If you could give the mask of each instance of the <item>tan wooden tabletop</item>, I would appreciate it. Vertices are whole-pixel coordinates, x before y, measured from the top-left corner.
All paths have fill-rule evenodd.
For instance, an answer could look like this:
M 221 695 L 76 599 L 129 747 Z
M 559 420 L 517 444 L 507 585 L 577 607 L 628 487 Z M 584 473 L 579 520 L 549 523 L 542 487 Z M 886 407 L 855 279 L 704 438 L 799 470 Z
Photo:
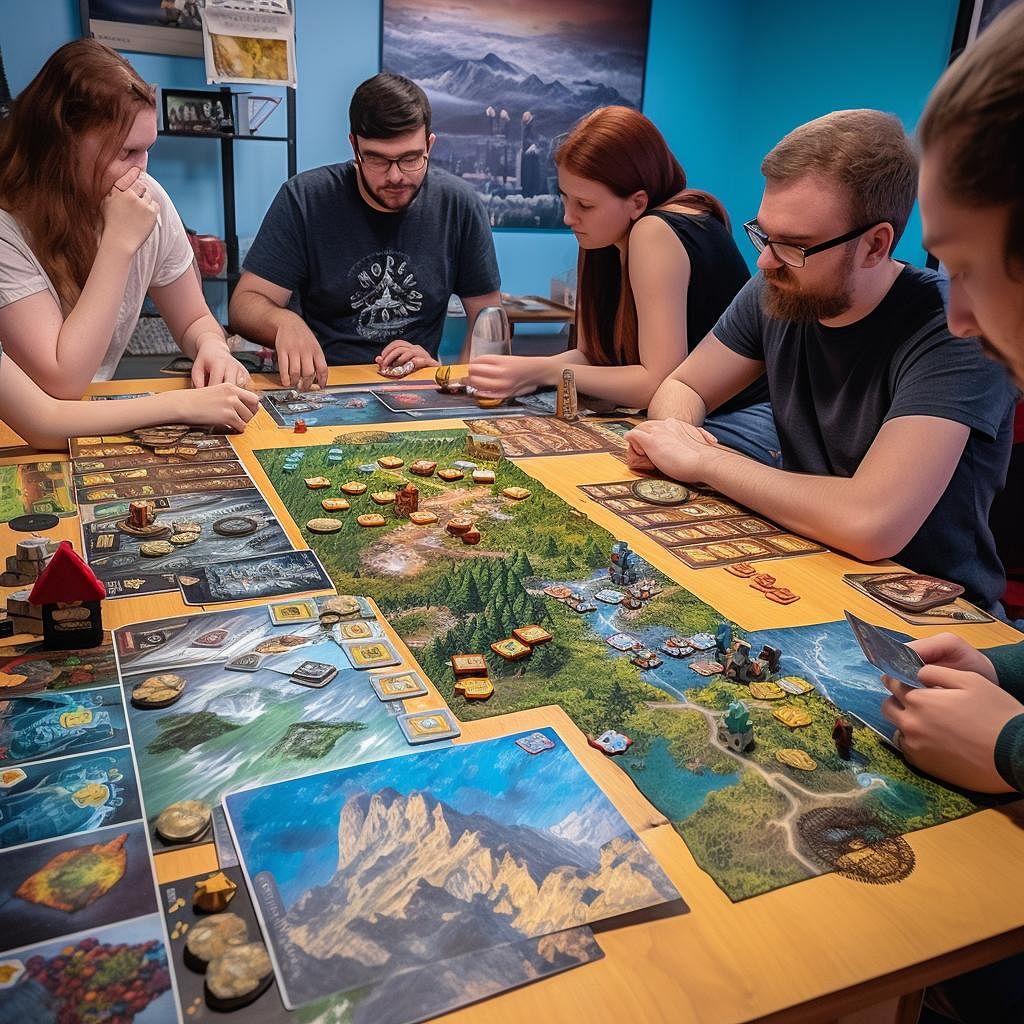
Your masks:
M 530 1020 L 699 1024 L 751 1021 L 832 1021 L 1024 948 L 1024 807 L 985 811 L 907 836 L 916 858 L 915 870 L 898 884 L 873 886 L 830 873 L 734 904 L 696 864 L 682 840 L 612 761 L 593 749 L 561 708 L 548 707 L 464 724 L 462 742 L 530 728 L 552 725 L 650 848 L 690 906 L 689 914 L 642 914 L 594 928 L 606 958 L 454 1013 L 444 1020 L 490 1024 L 519 1024 Z M 628 470 L 608 454 L 527 459 L 517 463 L 524 471 L 624 540 L 642 557 L 747 630 L 835 621 L 845 607 L 883 626 L 922 636 L 950 627 L 912 627 L 842 582 L 841 574 L 873 568 L 834 552 L 815 554 L 773 563 L 780 583 L 803 596 L 795 606 L 781 607 L 764 600 L 721 568 L 691 570 L 612 513 L 581 495 L 575 485 L 626 478 Z M 302 436 L 278 427 L 262 409 L 243 434 L 232 438 L 240 457 L 298 547 L 302 539 L 251 452 L 260 448 L 325 444 L 346 431 L 339 427 L 312 427 Z M 106 627 L 189 613 L 176 594 L 160 594 L 104 602 Z M 158 856 L 158 879 L 168 881 L 215 867 L 213 844 Z M 1001 622 L 959 628 L 978 647 L 1019 640 L 1021 635 Z M 93 393 L 156 391 L 185 386 L 178 378 L 149 381 L 122 381 L 93 385 Z M 333 367 L 331 384 L 379 379 L 370 367 Z M 52 533 L 81 545 L 78 517 L 66 517 Z M 0 464 L 39 458 L 25 448 L 0 451 Z M 0 524 L 0 555 L 13 554 L 17 534 Z M 407 702 L 408 710 L 436 706 L 437 694 Z M 418 429 L 462 425 L 458 420 L 417 423 Z M 256 387 L 280 387 L 275 378 L 256 377 Z M 404 422 L 373 429 L 409 430 Z M 19 443 L 8 431 L 0 446 Z

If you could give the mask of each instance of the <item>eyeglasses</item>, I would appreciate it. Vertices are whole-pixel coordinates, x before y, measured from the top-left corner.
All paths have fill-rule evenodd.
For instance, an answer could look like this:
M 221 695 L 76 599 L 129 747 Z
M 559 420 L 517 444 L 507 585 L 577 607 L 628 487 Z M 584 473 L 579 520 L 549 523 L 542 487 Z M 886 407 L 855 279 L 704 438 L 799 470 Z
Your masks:
M 874 226 L 874 223 L 863 226 L 824 242 L 807 247 L 791 243 L 784 243 L 771 240 L 760 227 L 756 220 L 747 221 L 743 226 L 752 244 L 760 254 L 767 246 L 777 260 L 791 267 L 798 268 L 803 267 L 808 257 L 850 241 L 856 238 Z
M 425 166 L 428 160 L 428 153 L 422 153 L 407 155 L 394 159 L 376 155 L 362 155 L 356 147 L 356 156 L 360 163 L 366 168 L 376 172 L 387 174 L 393 165 L 397 165 L 400 171 L 407 173 L 411 173 L 419 171 Z

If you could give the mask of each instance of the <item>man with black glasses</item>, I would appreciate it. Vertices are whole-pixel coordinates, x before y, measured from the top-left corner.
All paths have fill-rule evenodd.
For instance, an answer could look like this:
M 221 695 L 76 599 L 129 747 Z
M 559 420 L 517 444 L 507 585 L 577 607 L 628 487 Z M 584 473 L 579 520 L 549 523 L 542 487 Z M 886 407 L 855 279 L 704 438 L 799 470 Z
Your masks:
M 892 557 L 913 569 L 962 583 L 970 600 L 994 609 L 1005 583 L 987 518 L 992 500 L 1006 476 L 1015 392 L 1004 370 L 985 359 L 977 340 L 952 337 L 946 325 L 943 284 L 936 273 L 900 263 L 891 257 L 915 201 L 917 166 L 912 146 L 897 118 L 868 109 L 835 112 L 793 130 L 761 163 L 766 185 L 757 219 L 744 226 L 758 252 L 759 273 L 743 288 L 712 331 L 655 393 L 647 422 L 627 434 L 631 467 L 658 470 L 683 481 L 702 481 L 792 530 L 868 561 Z M 700 427 L 705 416 L 765 371 L 783 458 L 783 469 L 761 465 L 722 447 Z
M 430 130 L 431 110 L 425 93 L 408 78 L 382 72 L 358 86 L 350 104 L 350 140 L 355 159 L 301 173 L 281 187 L 248 253 L 229 311 L 233 329 L 251 339 L 275 347 L 283 385 L 303 388 L 327 383 L 327 366 L 372 362 L 397 376 L 436 362 L 449 296 L 459 295 L 467 312 L 467 339 L 477 312 L 485 306 L 500 304 L 499 277 L 489 223 L 480 198 L 462 181 L 428 164 L 435 137 Z

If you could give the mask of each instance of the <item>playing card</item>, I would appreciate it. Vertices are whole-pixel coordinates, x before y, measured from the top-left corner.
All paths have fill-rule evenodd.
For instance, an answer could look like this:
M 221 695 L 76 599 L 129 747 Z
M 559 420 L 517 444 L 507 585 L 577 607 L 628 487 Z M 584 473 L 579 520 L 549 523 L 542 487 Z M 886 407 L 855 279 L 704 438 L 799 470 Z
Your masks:
M 917 672 L 924 664 L 919 655 L 912 649 L 891 637 L 879 628 L 846 611 L 845 614 L 853 632 L 868 661 L 884 674 L 899 680 L 910 686 L 918 687 L 922 685 L 917 678 Z

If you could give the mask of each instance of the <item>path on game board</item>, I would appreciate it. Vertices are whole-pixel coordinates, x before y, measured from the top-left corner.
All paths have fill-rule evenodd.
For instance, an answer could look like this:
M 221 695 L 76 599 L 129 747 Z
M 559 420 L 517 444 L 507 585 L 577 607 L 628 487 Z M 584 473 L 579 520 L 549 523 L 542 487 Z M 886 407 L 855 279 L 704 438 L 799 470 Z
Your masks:
M 823 805 L 833 805 L 836 801 L 857 799 L 870 789 L 883 784 L 875 778 L 867 787 L 858 787 L 847 792 L 831 793 L 822 793 L 809 790 L 779 771 L 771 771 L 754 761 L 737 758 L 735 751 L 719 740 L 717 733 L 718 725 L 717 712 L 689 701 L 664 701 L 660 702 L 647 702 L 646 706 L 658 710 L 690 710 L 700 712 L 707 721 L 709 732 L 709 744 L 731 758 L 742 761 L 744 766 L 759 773 L 767 785 L 780 794 L 787 803 L 788 810 L 781 818 L 771 819 L 769 823 L 781 828 L 785 832 L 787 848 L 791 855 L 815 875 L 820 874 L 823 866 L 810 860 L 799 850 L 794 833 L 794 818 L 806 809 L 806 800 Z M 798 800 L 797 794 L 803 795 L 805 802 Z
M 488 550 L 485 546 L 451 545 L 443 531 L 445 519 L 492 495 L 487 484 L 478 487 L 447 490 L 421 499 L 420 508 L 437 514 L 440 523 L 423 528 L 410 523 L 393 530 L 367 550 L 362 558 L 363 566 L 375 573 L 391 576 L 413 577 L 440 557 L 447 559 L 466 559 L 474 557 L 505 557 L 507 553 Z M 491 515 L 493 509 L 475 510 L 479 521 Z M 481 532 L 486 536 L 486 525 Z

